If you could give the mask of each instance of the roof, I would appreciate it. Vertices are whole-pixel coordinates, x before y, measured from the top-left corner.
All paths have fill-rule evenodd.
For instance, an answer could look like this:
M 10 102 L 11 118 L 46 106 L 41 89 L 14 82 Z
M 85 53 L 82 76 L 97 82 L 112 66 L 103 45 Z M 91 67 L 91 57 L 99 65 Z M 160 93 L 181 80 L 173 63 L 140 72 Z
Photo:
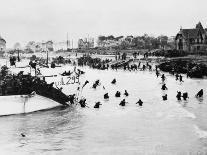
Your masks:
M 203 29 L 203 27 L 200 21 L 197 25 L 196 23 L 196 28 L 201 29 Z
M 183 29 L 182 28 L 181 33 L 183 36 L 183 37 L 188 38 L 197 38 L 199 30 L 200 29 Z
M 190 38 L 195 39 L 197 39 L 201 33 L 202 35 L 205 34 L 206 36 L 207 32 L 207 29 L 204 29 L 200 21 L 197 25 L 196 23 L 196 27 L 192 29 L 183 29 L 181 28 L 179 33 L 176 35 L 176 40 L 178 37 L 179 36 L 184 36 L 182 37 L 186 38 L 190 39 L 188 38 L 192 39 Z

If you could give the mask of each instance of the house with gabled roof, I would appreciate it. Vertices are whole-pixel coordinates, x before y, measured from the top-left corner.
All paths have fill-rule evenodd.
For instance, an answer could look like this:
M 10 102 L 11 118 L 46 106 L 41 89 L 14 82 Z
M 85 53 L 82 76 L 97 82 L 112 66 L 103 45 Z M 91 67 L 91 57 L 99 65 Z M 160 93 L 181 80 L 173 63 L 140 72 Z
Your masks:
M 178 33 L 175 38 L 176 48 L 178 50 L 191 51 L 195 51 L 206 50 L 207 48 L 207 29 L 204 29 L 201 23 L 200 21 L 196 26 L 195 28 L 189 29 L 182 29 L 182 27 Z

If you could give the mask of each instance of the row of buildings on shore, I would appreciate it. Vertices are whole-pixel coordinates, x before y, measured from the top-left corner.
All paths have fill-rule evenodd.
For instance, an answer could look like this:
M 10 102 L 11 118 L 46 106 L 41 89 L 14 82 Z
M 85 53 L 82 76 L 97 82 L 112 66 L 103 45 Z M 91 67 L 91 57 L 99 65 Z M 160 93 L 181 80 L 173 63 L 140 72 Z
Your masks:
M 181 28 L 179 32 L 174 36 L 168 37 L 166 39 L 166 36 L 161 36 L 151 39 L 152 42 L 150 44 L 151 47 L 155 47 L 151 45 L 155 44 L 159 44 L 156 46 L 157 48 L 170 49 L 175 49 L 179 50 L 192 52 L 201 51 L 207 51 L 207 29 L 202 26 L 201 22 L 199 22 L 194 28 L 186 29 Z M 96 47 L 103 48 L 112 48 L 129 45 L 131 47 L 135 46 L 136 43 L 134 41 L 135 39 L 141 48 L 145 48 L 147 47 L 146 38 L 150 36 L 142 37 L 144 36 L 138 37 L 129 36 L 125 37 L 121 36 L 117 37 L 111 36 L 106 37 L 104 36 L 99 36 Z M 93 38 L 89 38 L 91 39 L 79 39 L 78 44 L 78 48 L 81 49 L 87 49 L 94 48 L 95 43 Z
M 173 48 L 178 50 L 189 51 L 207 51 L 207 28 L 203 28 L 203 27 L 200 21 L 194 28 L 189 29 L 185 29 L 181 28 L 179 32 L 177 33 L 175 37 L 169 37 L 167 38 L 163 36 L 156 38 L 152 38 L 148 40 L 152 41 L 149 43 L 150 47 L 163 48 L 165 49 L 166 45 L 167 45 L 171 44 L 170 48 Z M 96 46 L 96 47 L 101 48 L 113 48 L 125 46 L 132 47 L 148 48 L 149 47 L 145 44 L 149 42 L 145 39 L 149 36 L 134 37 L 132 36 L 122 37 L 124 36 L 115 37 L 111 35 L 107 37 L 103 36 L 99 36 Z M 52 51 L 56 51 L 61 49 L 66 50 L 64 49 L 68 49 L 68 41 L 67 41 L 56 43 L 50 40 L 49 41 L 37 42 L 32 41 L 28 42 L 24 49 L 28 52 L 38 52 L 47 50 Z M 86 38 L 82 39 L 78 39 L 78 49 L 91 49 L 95 47 L 95 43 L 94 38 Z M 0 36 L 0 49 L 1 53 L 6 50 L 6 40 L 4 39 Z M 164 47 L 161 47 L 163 43 Z M 158 44 L 160 45 L 155 45 Z
M 31 41 L 29 42 L 28 42 L 24 49 L 24 50 L 29 51 L 37 52 L 38 51 L 43 51 L 47 49 L 48 50 L 53 51 L 53 42 L 51 41 L 41 42 L 37 42 Z M 6 51 L 6 40 L 4 39 L 0 36 L 0 51 L 1 53 Z M 21 43 L 15 43 L 14 47 L 13 48 L 13 49 L 18 50 L 22 50 L 22 48 L 20 44 Z
M 207 29 L 202 26 L 201 22 L 197 23 L 194 28 L 186 29 L 181 28 L 178 33 L 174 36 L 168 37 L 169 38 L 165 38 L 162 36 L 157 38 L 157 42 L 159 42 L 159 46 L 156 47 L 161 48 L 168 49 L 168 48 L 192 52 L 201 51 L 207 51 Z M 136 37 L 130 36 L 125 37 L 121 36 L 117 37 L 109 36 L 107 37 L 103 36 L 99 36 L 96 47 L 103 48 L 111 48 L 118 47 L 126 45 L 134 46 L 135 43 L 133 41 L 137 39 Z M 81 49 L 94 48 L 95 43 L 93 38 L 89 38 L 91 39 L 79 39 L 78 44 L 78 48 Z M 144 48 L 145 48 L 146 41 L 144 37 L 140 37 L 138 41 L 139 46 L 140 44 L 144 45 L 139 47 Z M 166 46 L 162 47 L 162 43 L 163 41 L 166 43 L 163 43 Z M 154 43 L 149 43 L 152 44 Z
M 48 50 L 51 51 L 55 50 L 53 48 L 53 41 L 49 40 L 51 41 L 41 42 L 36 42 L 32 41 L 28 42 L 25 48 L 26 51 L 31 52 L 39 52 Z

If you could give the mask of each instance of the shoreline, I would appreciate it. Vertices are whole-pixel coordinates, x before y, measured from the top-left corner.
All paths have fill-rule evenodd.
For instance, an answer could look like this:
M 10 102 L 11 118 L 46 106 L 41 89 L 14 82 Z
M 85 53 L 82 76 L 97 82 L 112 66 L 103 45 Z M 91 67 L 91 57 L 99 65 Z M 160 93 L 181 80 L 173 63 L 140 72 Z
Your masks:
M 201 66 L 202 66 L 203 70 L 207 70 L 207 56 L 202 55 L 190 55 L 179 57 L 161 57 L 151 56 L 147 57 L 143 56 L 143 53 L 141 53 L 135 58 L 133 57 L 133 53 L 128 53 L 127 51 L 127 60 L 132 59 L 136 61 L 143 61 L 153 62 L 157 63 L 160 69 L 161 70 L 165 72 L 171 73 L 175 74 L 173 72 L 177 73 L 181 73 L 188 74 L 188 64 L 192 65 L 193 63 L 193 67 L 189 68 L 191 69 L 196 66 L 200 67 Z M 104 50 L 98 50 L 103 52 L 101 53 L 93 53 L 93 52 L 90 54 L 91 51 L 85 51 L 85 53 L 81 52 L 82 53 L 70 52 L 53 52 L 49 54 L 49 60 L 53 62 L 55 58 L 56 59 L 61 56 L 62 57 L 66 60 L 72 60 L 73 62 L 77 61 L 77 59 L 81 57 L 85 54 L 89 54 L 92 58 L 98 58 L 105 59 L 103 58 L 115 59 L 116 54 L 108 53 L 110 54 L 104 54 Z M 41 52 L 39 53 L 22 54 L 23 59 L 29 59 L 33 56 L 31 55 L 35 55 L 38 57 L 44 59 L 46 59 L 46 53 Z M 207 76 L 207 72 L 201 73 L 200 73 L 201 71 L 200 70 L 196 68 L 196 73 L 200 74 L 198 75 L 198 76 L 193 73 L 191 74 L 194 74 L 189 76 L 191 77 L 202 78 L 206 76 Z M 131 52 L 140 51 L 145 52 L 142 50 L 130 50 Z M 177 68 L 180 68 L 176 70 L 175 70 L 173 66 L 182 66 Z M 8 58 L 4 57 L 3 59 L 7 59 L 6 60 L 7 65 L 9 63 Z M 119 50 L 122 51 L 121 53 L 129 50 Z M 172 67 L 168 68 L 169 64 Z M 115 62 L 117 61 L 118 62 L 116 59 Z

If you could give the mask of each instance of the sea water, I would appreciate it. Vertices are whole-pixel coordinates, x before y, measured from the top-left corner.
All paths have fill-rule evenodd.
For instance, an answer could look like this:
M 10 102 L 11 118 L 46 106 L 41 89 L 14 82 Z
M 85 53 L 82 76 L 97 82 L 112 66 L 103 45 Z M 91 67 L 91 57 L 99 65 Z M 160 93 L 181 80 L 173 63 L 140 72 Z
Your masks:
M 154 71 L 144 71 L 102 70 L 95 70 L 87 67 L 79 68 L 86 72 L 80 79 L 81 87 L 87 79 L 89 82 L 85 87 L 76 93 L 79 98 L 84 97 L 87 99 L 88 108 L 82 108 L 78 105 L 74 105 L 68 108 L 57 108 L 50 110 L 37 112 L 29 114 L 0 117 L 0 154 L 113 154 L 147 154 L 177 154 L 181 155 L 194 154 L 207 154 L 207 80 L 201 79 L 188 79 L 184 77 L 184 82 L 179 82 L 171 75 L 165 73 L 167 79 L 165 83 L 168 88 L 166 91 L 161 90 L 162 82 L 160 77 L 157 78 Z M 177 91 L 188 92 L 190 98 L 186 101 L 177 101 L 176 97 Z M 57 74 L 74 67 L 66 66 L 48 71 L 41 69 L 41 72 L 47 72 L 51 74 Z M 64 93 L 69 94 L 74 93 L 75 85 L 62 85 Z M 195 94 L 202 88 L 204 89 L 204 97 L 200 99 L 195 98 Z M 93 82 L 99 78 L 101 85 L 94 89 L 92 87 Z M 120 107 L 119 104 L 122 99 L 126 99 L 127 103 L 125 107 Z M 99 109 L 94 109 L 93 106 L 98 100 L 102 104 Z M 141 108 L 135 103 L 140 99 L 144 102 Z M 116 99 L 115 95 L 116 90 L 121 92 L 121 97 Z M 104 100 L 103 96 L 106 92 L 110 95 L 108 100 Z M 168 101 L 161 100 L 164 94 L 168 95 Z M 124 90 L 128 90 L 129 96 L 127 97 L 123 96 Z M 111 84 L 112 78 L 116 78 L 117 82 L 115 85 Z M 27 135 L 22 138 L 21 133 Z M 55 79 L 46 79 L 51 82 Z

